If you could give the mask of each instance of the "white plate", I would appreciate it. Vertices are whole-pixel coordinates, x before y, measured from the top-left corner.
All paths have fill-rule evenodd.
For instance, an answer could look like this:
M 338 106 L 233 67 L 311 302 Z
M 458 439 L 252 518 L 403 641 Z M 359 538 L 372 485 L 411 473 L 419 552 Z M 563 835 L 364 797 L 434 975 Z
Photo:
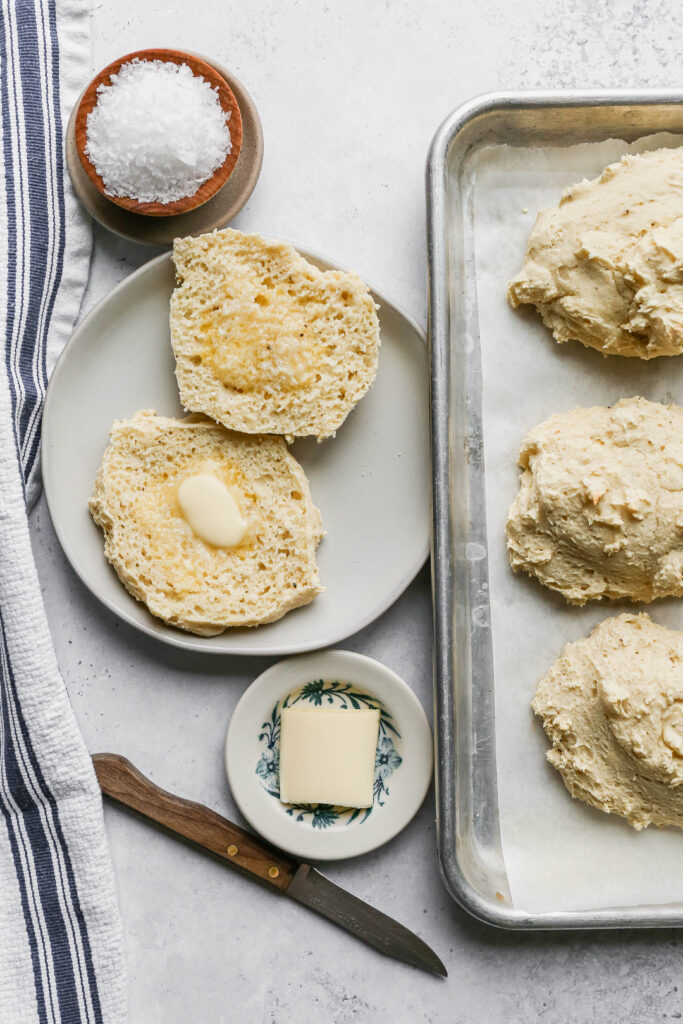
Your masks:
M 304 467 L 327 533 L 318 550 L 319 577 L 327 590 L 306 607 L 295 610 L 277 622 L 249 630 L 229 630 L 217 637 L 203 638 L 167 626 L 127 593 L 104 557 L 102 535 L 89 516 L 87 504 L 112 423 L 147 407 L 169 416 L 181 416 L 169 330 L 169 301 L 174 285 L 174 267 L 169 253 L 152 260 L 127 278 L 92 310 L 70 338 L 52 375 L 45 402 L 42 465 L 45 492 L 56 533 L 74 570 L 93 594 L 122 619 L 160 640 L 180 647 L 217 653 L 260 654 L 293 653 L 329 645 L 359 630 L 383 612 L 404 590 L 427 558 L 429 539 L 428 367 L 424 333 L 383 295 L 374 292 L 378 304 L 382 343 L 376 383 L 339 430 L 337 437 L 320 444 L 309 438 L 295 443 L 291 450 Z M 308 260 L 325 269 L 335 264 L 300 249 Z
M 330 651 L 293 658 L 277 663 L 256 679 L 244 693 L 232 715 L 226 737 L 225 759 L 229 786 L 242 815 L 267 840 L 295 856 L 315 860 L 331 860 L 357 856 L 384 844 L 409 823 L 423 802 L 432 774 L 433 760 L 431 731 L 425 712 L 412 690 L 398 675 L 379 662 L 362 655 L 345 651 Z M 375 800 L 370 810 L 354 810 L 313 805 L 291 806 L 278 801 L 279 715 L 283 700 L 295 698 L 304 686 L 301 706 L 380 707 L 381 715 L 375 774 Z

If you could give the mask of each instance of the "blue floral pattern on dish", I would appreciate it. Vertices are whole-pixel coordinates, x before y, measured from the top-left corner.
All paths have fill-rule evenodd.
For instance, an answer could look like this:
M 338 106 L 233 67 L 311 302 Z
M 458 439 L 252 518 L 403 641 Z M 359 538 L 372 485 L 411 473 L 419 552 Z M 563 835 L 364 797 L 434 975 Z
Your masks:
M 372 806 L 368 808 L 344 808 L 321 804 L 285 805 L 287 814 L 299 822 L 305 822 L 321 830 L 337 825 L 347 825 L 356 821 L 360 824 L 366 822 L 375 808 L 383 806 L 390 795 L 388 780 L 403 762 L 395 742 L 400 739 L 400 734 L 393 723 L 391 715 L 377 698 L 355 689 L 349 682 L 313 680 L 287 696 L 273 707 L 269 719 L 262 724 L 259 739 L 263 749 L 255 770 L 262 786 L 273 797 L 279 800 L 279 742 L 282 709 L 304 702 L 320 708 L 326 703 L 343 709 L 378 709 L 380 713 L 379 734 L 376 754 Z

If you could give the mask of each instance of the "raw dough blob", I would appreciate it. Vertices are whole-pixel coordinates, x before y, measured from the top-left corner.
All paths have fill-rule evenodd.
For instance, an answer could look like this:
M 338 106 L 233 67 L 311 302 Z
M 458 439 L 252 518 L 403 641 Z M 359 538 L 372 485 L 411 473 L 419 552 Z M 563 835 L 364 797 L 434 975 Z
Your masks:
M 663 355 L 677 355 L 683 351 L 683 149 L 662 149 L 636 156 L 627 156 L 606 168 L 598 179 L 580 182 L 565 191 L 558 207 L 540 212 L 530 237 L 523 268 L 509 285 L 508 297 L 512 306 L 533 303 L 558 342 L 577 340 L 604 353 L 648 359 Z
M 570 794 L 603 811 L 623 816 L 637 831 L 651 824 L 683 826 L 683 633 L 669 630 L 653 622 L 647 614 L 623 614 L 603 621 L 588 637 L 567 645 L 556 664 L 540 683 L 532 705 L 553 745 L 547 756 L 551 764 L 559 770 Z
M 519 494 L 510 508 L 506 525 L 508 550 L 512 569 L 525 571 L 575 605 L 602 598 L 629 598 L 646 603 L 658 597 L 683 595 L 683 407 L 665 406 L 636 397 L 622 400 L 610 408 L 598 406 L 558 414 L 534 428 L 524 440 L 518 461 L 522 469 Z

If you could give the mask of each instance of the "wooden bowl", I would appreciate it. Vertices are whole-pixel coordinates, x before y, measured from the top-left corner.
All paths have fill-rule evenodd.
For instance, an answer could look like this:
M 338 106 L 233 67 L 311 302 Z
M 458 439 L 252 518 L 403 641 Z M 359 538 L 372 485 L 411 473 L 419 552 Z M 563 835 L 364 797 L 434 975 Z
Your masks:
M 76 113 L 75 130 L 76 147 L 82 167 L 95 188 L 109 201 L 132 212 L 150 216 L 166 216 L 186 213 L 195 209 L 213 197 L 226 182 L 237 164 L 242 144 L 242 119 L 237 101 L 228 83 L 214 68 L 202 59 L 182 51 L 166 49 L 148 49 L 131 53 L 109 64 L 95 77 L 84 92 Z M 187 63 L 194 75 L 202 77 L 218 90 L 219 101 L 224 111 L 230 114 L 229 125 L 232 147 L 224 162 L 208 180 L 204 182 L 194 194 L 169 203 L 151 202 L 141 202 L 133 198 L 114 196 L 107 193 L 103 181 L 85 152 L 87 124 L 87 118 L 96 105 L 98 97 L 97 92 L 99 85 L 111 85 L 111 77 L 120 71 L 121 67 L 135 59 L 170 62 L 179 65 Z

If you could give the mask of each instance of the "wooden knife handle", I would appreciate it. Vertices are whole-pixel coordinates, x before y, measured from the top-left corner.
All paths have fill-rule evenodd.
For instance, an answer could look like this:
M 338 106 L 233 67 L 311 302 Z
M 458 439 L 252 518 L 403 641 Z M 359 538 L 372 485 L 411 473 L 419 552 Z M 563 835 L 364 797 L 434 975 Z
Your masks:
M 102 792 L 112 799 L 128 807 L 217 856 L 230 864 L 282 892 L 287 889 L 299 865 L 277 850 L 205 806 L 166 792 L 149 780 L 125 756 L 109 753 L 97 753 L 92 758 Z

